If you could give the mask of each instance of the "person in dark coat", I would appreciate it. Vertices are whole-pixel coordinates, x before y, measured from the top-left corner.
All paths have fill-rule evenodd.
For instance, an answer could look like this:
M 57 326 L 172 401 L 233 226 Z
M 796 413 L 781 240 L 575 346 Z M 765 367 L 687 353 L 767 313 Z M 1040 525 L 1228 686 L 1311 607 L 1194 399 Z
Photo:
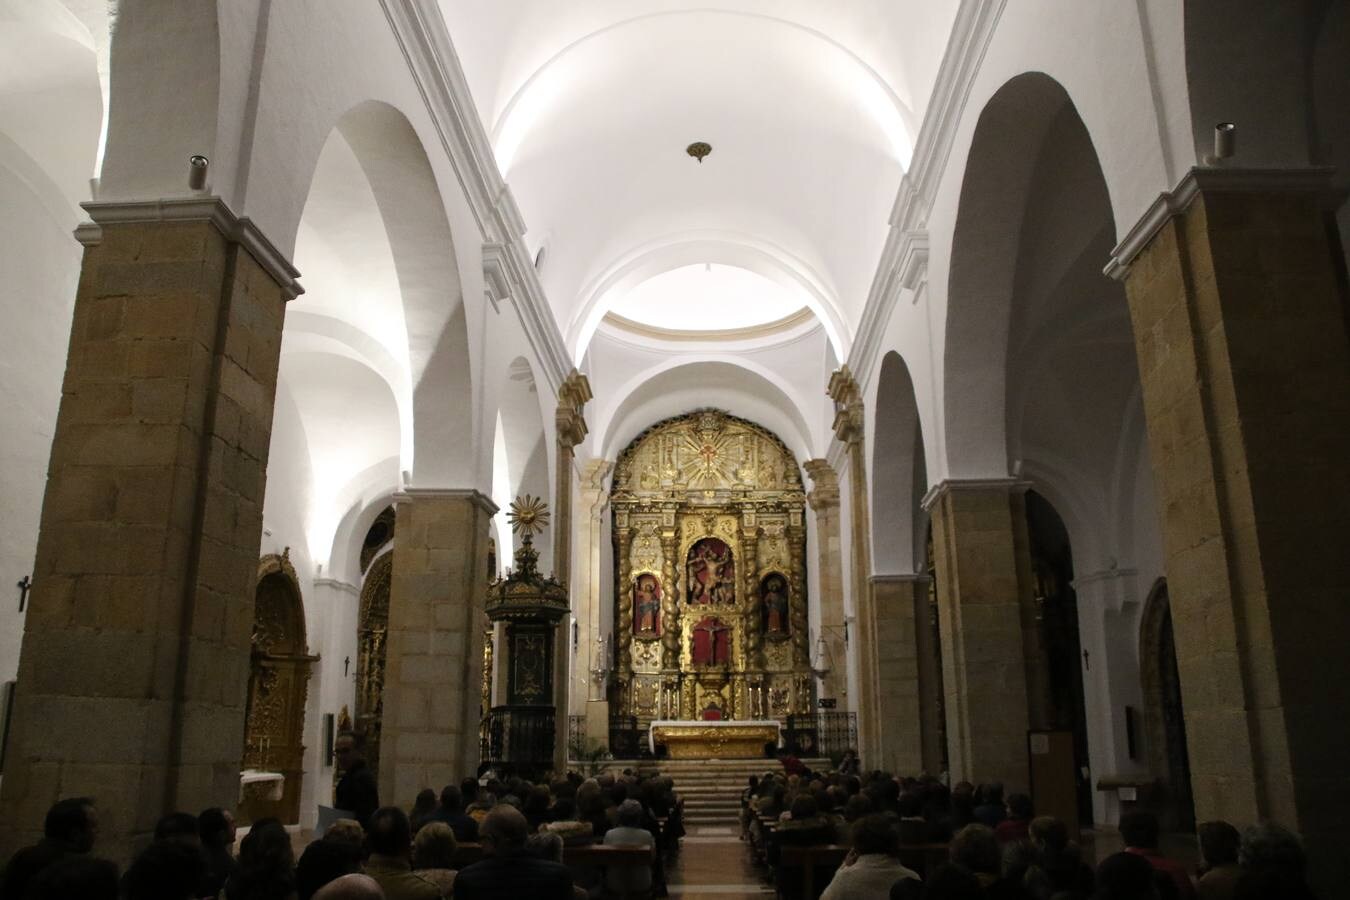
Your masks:
M 549 860 L 532 857 L 525 852 L 528 835 L 528 823 L 519 811 L 508 805 L 499 805 L 488 814 L 480 825 L 480 838 L 483 848 L 483 859 L 460 870 L 454 882 L 455 900 L 519 900 L 526 897 L 542 900 L 573 900 L 573 883 L 571 873 L 565 865 Z
M 97 839 L 98 823 L 93 800 L 85 796 L 60 800 L 49 809 L 44 822 L 44 837 L 37 844 L 18 850 L 9 861 L 0 877 L 0 900 L 23 900 L 30 882 L 43 870 L 69 857 L 90 853 Z
M 334 750 L 336 764 L 343 774 L 335 789 L 334 804 L 336 808 L 352 813 L 352 817 L 368 830 L 371 815 L 380 807 L 376 777 L 367 764 L 363 754 L 364 746 L 360 736 L 352 732 L 344 732 L 335 739 Z

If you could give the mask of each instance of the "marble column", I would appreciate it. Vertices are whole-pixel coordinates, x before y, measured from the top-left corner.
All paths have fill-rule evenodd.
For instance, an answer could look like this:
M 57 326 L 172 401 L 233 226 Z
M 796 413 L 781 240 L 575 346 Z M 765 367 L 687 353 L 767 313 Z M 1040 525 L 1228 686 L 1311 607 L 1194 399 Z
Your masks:
M 488 546 L 492 517 L 498 510 L 489 498 L 474 490 L 411 489 L 395 498 L 396 519 L 387 644 L 379 779 L 381 802 L 408 807 L 421 788 L 454 783 L 477 770 L 484 634 L 488 623 L 482 607 L 486 595 Z
M 923 503 L 932 515 L 950 771 L 953 781 L 1002 781 L 1008 791 L 1027 791 L 1029 783 L 1026 735 L 1029 719 L 1022 621 L 1033 590 L 1024 501 L 1026 483 L 1007 479 L 944 481 L 931 490 Z
M 579 604 L 571 599 L 576 589 L 572 581 L 572 505 L 574 486 L 575 447 L 585 440 L 587 429 L 584 417 L 584 405 L 593 397 L 587 377 L 573 369 L 560 388 L 555 416 L 556 446 L 556 487 L 553 514 L 553 576 L 567 587 L 574 617 Z M 572 668 L 572 631 L 569 620 L 564 617 L 554 634 L 553 677 L 556 736 L 554 754 L 554 772 L 566 772 L 570 730 L 569 673 Z
M 1157 486 L 1197 817 L 1246 824 L 1271 818 L 1303 834 L 1317 888 L 1333 894 L 1350 878 L 1350 821 L 1343 813 L 1350 786 L 1342 751 L 1350 740 L 1350 659 L 1342 646 L 1350 627 L 1350 559 L 1344 536 L 1350 532 L 1350 336 L 1347 332 L 1345 268 L 1331 209 L 1342 199 L 1331 191 L 1330 170 L 1209 170 L 1193 170 L 1161 198 L 1118 248 L 1107 272 L 1124 279 L 1134 330 L 1149 441 Z
M 147 204 L 86 204 L 93 222 L 76 233 L 86 248 L 75 303 L 66 370 L 51 454 L 0 798 L 0 858 L 40 837 L 45 810 L 60 797 L 91 795 L 99 800 L 102 855 L 126 862 L 167 810 L 237 805 L 264 488 L 285 304 L 299 290 L 293 270 L 260 233 L 214 198 Z
M 804 468 L 813 485 L 807 496 L 808 504 L 816 518 L 818 595 L 816 599 L 819 608 L 820 638 L 825 641 L 826 653 L 824 660 L 814 662 L 828 666 L 829 670 L 821 681 L 820 696 L 824 698 L 847 698 L 847 651 L 843 602 L 844 578 L 840 529 L 840 490 L 836 473 L 826 459 L 813 459 L 805 462 Z
M 929 579 L 924 574 L 874 575 L 869 584 L 875 618 L 878 681 L 876 691 L 884 700 L 884 714 L 879 722 L 878 744 L 881 752 L 878 763 L 880 768 L 898 775 L 913 775 L 924 770 L 923 737 L 923 720 L 918 645 L 919 617 L 926 615 L 928 585 Z
M 573 607 L 576 613 L 580 638 L 573 670 L 571 712 L 585 716 L 587 739 L 607 746 L 609 707 L 606 690 L 608 673 L 597 678 L 595 674 L 605 668 L 608 662 L 604 657 L 604 638 L 608 630 L 601 611 L 602 589 L 606 574 L 602 569 L 602 553 L 609 496 L 608 480 L 614 464 L 607 460 L 592 460 L 583 467 L 580 496 L 585 525 L 584 539 L 574 580 Z
M 863 765 L 869 767 L 882 756 L 881 735 L 882 703 L 878 692 L 879 682 L 876 615 L 869 580 L 871 574 L 869 501 L 864 444 L 864 409 L 860 389 L 847 366 L 843 366 L 830 377 L 828 392 L 835 404 L 836 414 L 833 423 L 835 437 L 846 447 L 851 519 L 851 555 L 850 590 L 854 600 L 857 627 L 856 644 L 858 656 L 858 697 L 854 706 L 858 711 L 859 750 Z

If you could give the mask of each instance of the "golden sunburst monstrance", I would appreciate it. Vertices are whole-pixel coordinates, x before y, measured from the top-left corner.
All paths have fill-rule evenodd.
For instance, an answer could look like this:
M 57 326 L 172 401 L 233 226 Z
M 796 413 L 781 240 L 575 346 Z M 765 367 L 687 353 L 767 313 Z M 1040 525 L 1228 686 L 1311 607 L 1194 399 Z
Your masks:
M 523 532 L 527 535 L 541 533 L 548 524 L 550 515 L 546 503 L 540 498 L 527 494 L 522 497 L 517 497 L 511 504 L 507 519 L 511 525 L 513 532 Z

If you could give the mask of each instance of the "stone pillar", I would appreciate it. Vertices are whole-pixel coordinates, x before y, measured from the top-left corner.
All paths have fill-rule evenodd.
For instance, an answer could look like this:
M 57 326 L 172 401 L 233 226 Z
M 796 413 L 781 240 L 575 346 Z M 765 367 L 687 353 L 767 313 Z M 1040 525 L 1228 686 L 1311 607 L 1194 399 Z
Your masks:
M 922 771 L 934 775 L 946 770 L 946 724 L 943 691 L 938 609 L 935 580 L 930 574 L 925 579 L 922 603 L 916 600 L 916 622 L 915 629 L 918 666 L 921 738 L 922 742 Z
M 918 627 L 927 605 L 928 577 L 923 575 L 873 575 L 869 584 L 875 617 L 878 679 L 877 690 L 879 697 L 884 698 L 884 715 L 880 720 L 878 741 L 881 752 L 877 766 L 894 774 L 913 775 L 924 769 L 921 691 L 919 674 Z
M 847 448 L 851 519 L 851 562 L 850 585 L 856 612 L 859 671 L 858 685 L 861 696 L 856 699 L 855 707 L 859 714 L 859 750 L 864 766 L 871 767 L 872 761 L 881 758 L 880 732 L 882 713 L 881 699 L 878 693 L 877 636 L 875 611 L 868 578 L 871 574 L 870 549 L 870 521 L 864 446 L 864 412 L 860 389 L 846 365 L 831 375 L 827 391 L 837 407 L 833 427 L 836 438 Z
M 825 641 L 827 656 L 823 662 L 830 669 L 821 682 L 821 696 L 827 698 L 847 697 L 847 651 L 843 602 L 844 580 L 840 530 L 840 492 L 837 475 L 826 459 L 813 459 L 805 462 L 804 468 L 812 483 L 812 489 L 807 495 L 807 501 L 816 518 L 819 594 L 817 598 L 820 617 L 820 638 Z
M 1023 608 L 1030 603 L 1033 585 L 1027 544 L 1024 499 L 1025 483 L 1006 479 L 982 481 L 945 481 L 934 487 L 923 502 L 932 515 L 950 771 L 953 781 L 1002 781 L 1008 791 L 1026 791 L 1029 781 L 1026 738 L 1029 721 L 1022 625 Z
M 575 588 L 571 580 L 573 472 L 575 459 L 574 448 L 586 438 L 587 428 L 584 418 L 584 406 L 593 396 L 586 376 L 573 369 L 560 388 L 555 416 L 556 444 L 556 488 L 553 512 L 553 576 L 569 589 L 569 599 Z M 554 632 L 553 676 L 556 735 L 554 754 L 554 772 L 566 772 L 568 743 L 570 736 L 569 672 L 571 668 L 572 629 L 565 618 Z M 570 601 L 575 615 L 578 604 Z
M 584 466 L 580 496 L 585 518 L 585 537 L 574 584 L 573 605 L 577 618 L 580 637 L 572 681 L 573 697 L 570 708 L 573 714 L 583 714 L 586 719 L 586 736 L 590 740 L 607 746 L 609 706 L 606 690 L 607 675 L 597 678 L 594 674 L 607 664 L 602 656 L 606 629 L 601 610 L 602 588 L 606 575 L 602 570 L 602 547 L 609 495 L 607 485 L 613 463 L 606 460 L 592 460 Z
M 86 245 L 38 538 L 31 605 L 26 617 L 0 808 L 0 858 L 40 836 L 45 811 L 59 797 L 90 795 L 98 801 L 101 825 L 100 854 L 126 862 L 165 811 L 237 804 L 264 487 L 285 302 L 299 291 L 294 272 L 261 235 L 214 198 L 179 202 L 86 205 L 93 221 L 76 235 Z
M 1344 652 L 1344 635 L 1350 632 L 1350 559 L 1344 536 L 1350 532 L 1350 341 L 1347 337 L 1345 274 L 1329 205 L 1329 170 L 1264 171 L 1192 170 L 1174 191 L 1164 195 L 1118 249 L 1108 272 L 1125 280 L 1136 342 L 1146 419 L 1159 499 L 1197 817 L 1245 824 L 1269 818 L 1302 832 L 1320 892 L 1335 893 L 1350 876 L 1344 799 L 1350 790 L 1341 750 L 1350 743 L 1350 659 Z
M 411 489 L 396 498 L 396 520 L 387 643 L 379 780 L 381 803 L 408 807 L 420 789 L 454 783 L 477 770 L 484 632 L 488 624 L 483 609 L 487 583 L 488 539 L 496 504 L 475 490 Z

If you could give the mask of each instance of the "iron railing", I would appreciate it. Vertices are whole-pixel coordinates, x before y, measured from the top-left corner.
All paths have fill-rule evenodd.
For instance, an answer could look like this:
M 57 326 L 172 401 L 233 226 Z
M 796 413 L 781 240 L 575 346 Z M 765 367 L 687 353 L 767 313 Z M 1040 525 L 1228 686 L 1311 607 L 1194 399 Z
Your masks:
M 568 733 L 567 738 L 568 758 L 572 760 L 582 759 L 586 754 L 585 715 L 568 715 Z
M 856 712 L 835 712 L 789 715 L 783 733 L 784 747 L 799 756 L 840 758 L 849 749 L 857 750 L 857 735 Z
M 517 772 L 542 771 L 552 767 L 556 733 L 554 708 L 530 706 L 496 706 L 489 711 L 482 740 L 481 757 L 484 765 Z
M 646 748 L 638 728 L 638 721 L 636 716 L 611 715 L 609 721 L 609 740 L 611 756 L 616 759 L 637 759 Z

